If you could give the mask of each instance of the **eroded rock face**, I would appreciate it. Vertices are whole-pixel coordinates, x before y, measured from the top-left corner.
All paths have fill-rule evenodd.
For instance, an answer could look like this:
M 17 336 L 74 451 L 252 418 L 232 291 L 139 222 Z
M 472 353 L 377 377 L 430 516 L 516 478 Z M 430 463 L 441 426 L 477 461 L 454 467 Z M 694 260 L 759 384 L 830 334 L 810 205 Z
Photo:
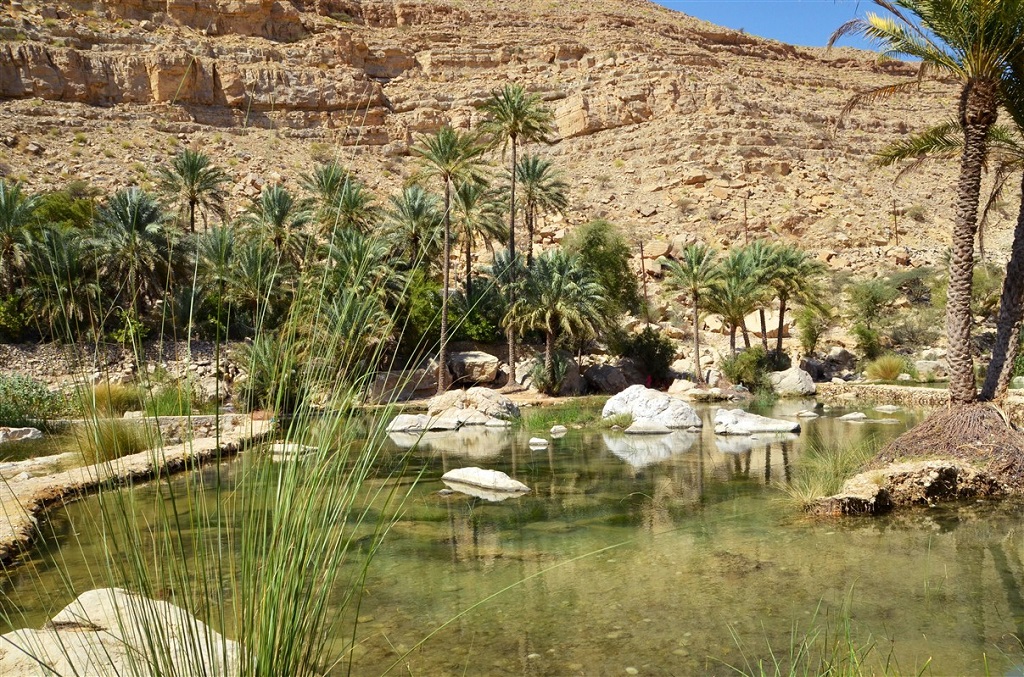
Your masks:
M 702 420 L 688 402 L 659 391 L 647 388 L 641 385 L 635 385 L 610 398 L 603 408 L 602 416 L 606 418 L 627 413 L 632 416 L 634 423 L 640 423 L 660 425 L 672 429 L 682 429 L 702 426 Z
M 719 408 L 714 417 L 715 433 L 719 435 L 749 435 L 759 433 L 785 433 L 796 432 L 800 430 L 800 424 L 796 422 L 770 418 L 750 413 L 740 409 L 727 410 Z
M 0 636 L 0 673 L 6 677 L 35 676 L 42 674 L 76 674 L 96 676 L 182 674 L 211 675 L 234 675 L 238 673 L 239 648 L 237 643 L 227 639 L 173 604 L 149 599 L 118 588 L 107 588 L 85 592 L 52 618 L 42 630 L 22 629 Z M 158 638 L 160 657 L 155 658 L 150 638 Z

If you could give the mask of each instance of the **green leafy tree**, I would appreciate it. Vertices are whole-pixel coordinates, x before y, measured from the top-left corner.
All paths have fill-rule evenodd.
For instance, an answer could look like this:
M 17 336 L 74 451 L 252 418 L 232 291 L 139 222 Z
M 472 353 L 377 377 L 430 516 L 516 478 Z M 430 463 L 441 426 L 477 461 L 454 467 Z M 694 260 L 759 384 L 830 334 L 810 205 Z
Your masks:
M 522 85 L 509 84 L 499 90 L 492 91 L 490 98 L 480 107 L 489 116 L 482 126 L 484 132 L 491 135 L 498 145 L 511 150 L 510 178 L 508 246 L 508 262 L 515 261 L 516 243 L 515 229 L 516 213 L 516 168 L 518 164 L 519 144 L 535 141 L 546 141 L 553 128 L 553 113 L 544 106 L 539 96 L 528 94 Z M 516 336 L 512 333 L 508 336 L 509 352 L 510 383 L 516 383 Z M 515 267 L 509 269 L 514 283 Z M 510 289 L 514 293 L 514 285 Z
M 30 281 L 25 289 L 28 305 L 32 308 L 43 335 L 58 339 L 71 339 L 82 335 L 83 331 L 94 327 L 100 305 L 101 287 L 87 255 L 85 241 L 76 231 L 59 228 L 48 228 L 41 231 L 40 237 L 32 252 Z
M 688 245 L 681 253 L 678 260 L 666 263 L 666 278 L 669 285 L 684 292 L 691 300 L 693 320 L 694 373 L 698 383 L 705 383 L 700 363 L 700 314 L 709 296 L 714 293 L 723 275 L 721 265 L 716 251 L 702 244 Z
M 977 232 L 981 174 L 985 160 L 989 131 L 997 120 L 1003 80 L 1012 61 L 1020 58 L 1024 47 L 1024 4 L 1018 0 L 987 1 L 923 0 L 876 0 L 876 4 L 890 12 L 893 17 L 884 17 L 874 14 L 847 23 L 833 34 L 830 44 L 847 34 L 861 34 L 881 47 L 883 56 L 919 60 L 925 74 L 960 82 L 957 119 L 964 138 L 956 196 L 946 320 L 951 402 L 959 404 L 972 403 L 976 398 L 971 341 L 972 319 L 970 309 L 975 237 Z M 848 106 L 918 90 L 919 79 L 893 85 L 884 85 L 857 96 Z
M 607 220 L 599 219 L 575 228 L 562 244 L 568 251 L 577 255 L 584 267 L 591 271 L 602 287 L 609 306 L 609 315 L 619 315 L 625 312 L 639 313 L 643 305 L 637 277 L 630 265 L 630 246 L 619 228 Z
M 393 256 L 405 262 L 409 269 L 428 267 L 437 260 L 443 245 L 443 218 L 438 197 L 418 185 L 414 184 L 404 188 L 401 193 L 390 198 L 390 207 L 385 214 L 385 237 L 391 244 Z
M 162 167 L 158 169 L 159 190 L 179 205 L 179 214 L 182 219 L 187 217 L 190 233 L 195 233 L 196 211 L 202 209 L 205 224 L 207 212 L 211 212 L 223 219 L 225 215 L 223 186 L 228 180 L 227 175 L 213 164 L 209 156 L 197 150 L 185 149 L 172 159 L 170 167 Z
M 476 134 L 459 132 L 446 125 L 434 135 L 423 138 L 419 145 L 413 147 L 412 152 L 419 157 L 423 176 L 429 178 L 438 178 L 442 181 L 444 201 L 443 216 L 442 290 L 438 380 L 438 393 L 444 392 L 450 386 L 447 357 L 451 256 L 451 198 L 456 185 L 480 180 L 484 146 L 480 145 Z

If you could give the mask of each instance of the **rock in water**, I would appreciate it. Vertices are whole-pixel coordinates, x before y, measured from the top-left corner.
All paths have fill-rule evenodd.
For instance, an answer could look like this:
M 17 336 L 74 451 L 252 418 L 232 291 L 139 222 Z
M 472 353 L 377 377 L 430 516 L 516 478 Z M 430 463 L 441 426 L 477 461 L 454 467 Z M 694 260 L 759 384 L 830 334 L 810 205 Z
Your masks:
M 567 434 L 568 430 L 565 425 L 554 425 L 550 430 L 550 434 L 554 437 L 558 438 L 562 437 Z
M 797 397 L 808 396 L 816 394 L 816 387 L 810 374 L 796 366 L 785 371 L 772 372 L 769 377 L 774 392 L 781 397 Z
M 758 433 L 789 432 L 796 432 L 800 430 L 800 424 L 796 422 L 769 418 L 750 413 L 740 409 L 728 410 L 719 408 L 714 417 L 715 433 L 721 435 L 748 435 Z
M 838 418 L 838 420 L 843 421 L 851 421 L 855 422 L 858 421 L 862 421 L 868 418 L 866 414 L 862 412 L 854 412 L 845 415 Z
M 497 377 L 499 362 L 497 357 L 481 351 L 463 351 L 452 353 L 449 358 L 449 363 L 455 382 L 476 384 L 483 383 L 492 383 Z
M 442 481 L 449 483 L 463 484 L 482 488 L 487 490 L 514 493 L 522 493 L 529 492 L 530 488 L 524 484 L 511 478 L 504 472 L 476 467 L 466 467 L 449 471 L 442 476 Z
M 663 425 L 646 421 L 639 421 L 634 423 L 623 432 L 628 435 L 650 435 L 671 434 L 671 429 Z
M 702 426 L 702 420 L 689 403 L 679 398 L 639 385 L 634 385 L 609 399 L 603 408 L 602 416 L 606 418 L 627 413 L 632 416 L 634 423 L 658 424 L 671 429 L 683 429 Z
M 460 390 L 453 390 L 431 398 L 428 404 L 428 412 L 432 417 L 450 409 L 472 409 L 483 413 L 489 418 L 496 418 L 506 420 L 518 419 L 521 415 L 518 406 L 507 397 L 491 389 L 480 387 L 473 387 L 464 391 Z
M 107 588 L 85 592 L 51 619 L 41 630 L 21 629 L 0 636 L 0 674 L 10 677 L 50 674 L 74 674 L 101 677 L 124 675 L 152 676 L 170 674 L 197 675 L 237 675 L 239 644 L 225 638 L 180 608 L 167 602 L 152 600 L 118 588 Z
M 545 448 L 549 445 L 549 441 L 543 438 L 535 438 L 537 437 L 529 439 L 528 446 L 532 448 Z

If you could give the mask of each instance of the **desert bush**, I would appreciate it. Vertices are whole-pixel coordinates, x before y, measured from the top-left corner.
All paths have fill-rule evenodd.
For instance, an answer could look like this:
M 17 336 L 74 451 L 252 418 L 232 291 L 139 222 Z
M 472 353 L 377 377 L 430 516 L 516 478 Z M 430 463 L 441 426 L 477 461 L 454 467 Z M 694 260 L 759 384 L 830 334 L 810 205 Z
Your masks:
M 452 298 L 452 316 L 451 320 L 456 340 L 468 340 L 486 343 L 496 343 L 502 340 L 504 335 L 501 325 L 501 320 L 506 311 L 506 304 L 497 287 L 492 281 L 480 278 L 476 278 L 472 287 L 472 295 L 468 298 L 462 293 L 455 294 Z
M 771 392 L 772 388 L 768 378 L 768 373 L 775 370 L 779 366 L 773 356 L 764 350 L 763 346 L 753 346 L 723 360 L 720 366 L 722 372 L 731 382 L 741 384 L 753 392 Z
M 63 395 L 49 391 L 45 383 L 23 376 L 0 376 L 0 425 L 14 427 L 37 426 L 48 419 L 58 418 L 70 415 L 74 409 Z
M 643 301 L 639 289 L 638 280 L 630 265 L 630 247 L 620 229 L 610 222 L 599 219 L 583 225 L 573 231 L 564 244 L 567 250 L 578 255 L 583 268 L 592 272 L 596 280 L 603 290 L 611 312 L 616 315 L 624 311 L 636 313 L 640 311 Z
M 940 311 L 930 307 L 920 308 L 904 313 L 888 328 L 887 333 L 893 345 L 906 348 L 916 348 L 934 344 L 940 336 L 942 324 Z
M 555 352 L 553 356 L 553 375 L 549 381 L 548 377 L 543 359 L 538 359 L 532 369 L 530 374 L 534 387 L 543 393 L 550 395 L 554 395 L 558 393 L 569 369 L 571 359 L 560 353 Z
M 820 338 L 835 324 L 835 316 L 830 309 L 825 307 L 817 308 L 810 306 L 804 306 L 795 313 L 795 322 L 801 349 L 806 356 L 815 353 Z
M 914 366 L 907 357 L 893 353 L 882 355 L 870 362 L 865 368 L 865 372 L 868 378 L 889 381 L 895 381 L 901 373 L 907 373 L 913 376 L 916 372 Z
M 651 326 L 647 326 L 638 334 L 626 334 L 622 333 L 612 337 L 609 341 L 609 347 L 613 353 L 634 360 L 649 377 L 655 382 L 661 382 L 668 378 L 669 368 L 674 358 L 675 349 L 671 341 Z

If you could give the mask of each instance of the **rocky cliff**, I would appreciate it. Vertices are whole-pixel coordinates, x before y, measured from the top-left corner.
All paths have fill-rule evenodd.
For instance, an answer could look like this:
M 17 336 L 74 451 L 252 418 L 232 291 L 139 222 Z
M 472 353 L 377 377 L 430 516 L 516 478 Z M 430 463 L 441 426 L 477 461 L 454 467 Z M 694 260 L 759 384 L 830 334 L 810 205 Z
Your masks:
M 42 189 L 78 177 L 109 188 L 147 180 L 180 143 L 200 144 L 236 178 L 236 206 L 268 180 L 293 184 L 314 161 L 338 156 L 382 194 L 394 188 L 412 167 L 407 151 L 418 135 L 448 123 L 465 127 L 481 119 L 477 107 L 494 88 L 513 80 L 540 94 L 556 114 L 556 143 L 533 150 L 554 158 L 572 185 L 572 208 L 565 220 L 549 219 L 540 236 L 547 243 L 558 240 L 565 228 L 597 216 L 617 221 L 655 250 L 698 236 L 722 246 L 765 235 L 801 241 L 839 268 L 938 262 L 952 216 L 952 167 L 936 165 L 896 183 L 896 171 L 872 166 L 872 153 L 888 142 L 947 115 L 955 89 L 926 83 L 918 95 L 856 111 L 840 122 L 838 112 L 855 91 L 914 75 L 913 67 L 898 63 L 878 64 L 870 54 L 844 49 L 830 51 L 798 48 L 723 29 L 641 0 L 432 0 L 412 3 L 399 0 L 67 0 L 13 2 L 0 6 L 0 171 Z

